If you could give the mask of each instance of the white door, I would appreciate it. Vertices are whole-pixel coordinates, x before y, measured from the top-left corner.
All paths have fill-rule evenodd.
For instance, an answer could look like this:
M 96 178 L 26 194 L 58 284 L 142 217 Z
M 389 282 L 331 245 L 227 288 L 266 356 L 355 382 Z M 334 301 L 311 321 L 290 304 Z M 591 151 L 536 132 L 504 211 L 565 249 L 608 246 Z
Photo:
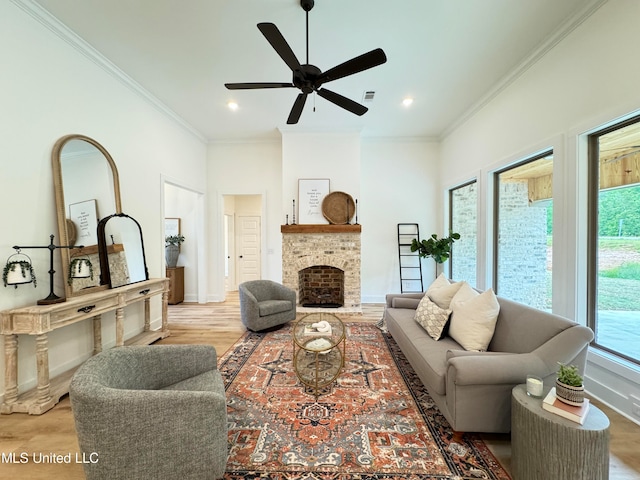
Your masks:
M 259 216 L 239 216 L 237 224 L 237 246 L 236 250 L 238 271 L 238 284 L 251 280 L 256 280 L 260 279 L 261 273 L 260 269 L 261 261 L 261 220 Z

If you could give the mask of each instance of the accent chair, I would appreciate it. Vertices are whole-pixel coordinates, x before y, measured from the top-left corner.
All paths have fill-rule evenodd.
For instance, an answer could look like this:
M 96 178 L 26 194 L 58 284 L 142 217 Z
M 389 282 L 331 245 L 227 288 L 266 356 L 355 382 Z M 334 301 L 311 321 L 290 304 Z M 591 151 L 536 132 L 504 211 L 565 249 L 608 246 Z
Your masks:
M 73 376 L 70 385 L 70 399 L 81 451 L 86 459 L 96 461 L 83 464 L 87 480 L 147 479 L 162 480 L 176 479 L 185 480 L 219 479 L 223 477 L 228 454 L 226 397 L 222 377 L 217 368 L 216 349 L 207 345 L 148 345 L 115 347 L 89 358 Z
M 239 285 L 239 292 L 241 319 L 246 328 L 255 332 L 268 329 L 296 319 L 296 292 L 286 286 L 270 280 L 254 280 L 245 282 Z

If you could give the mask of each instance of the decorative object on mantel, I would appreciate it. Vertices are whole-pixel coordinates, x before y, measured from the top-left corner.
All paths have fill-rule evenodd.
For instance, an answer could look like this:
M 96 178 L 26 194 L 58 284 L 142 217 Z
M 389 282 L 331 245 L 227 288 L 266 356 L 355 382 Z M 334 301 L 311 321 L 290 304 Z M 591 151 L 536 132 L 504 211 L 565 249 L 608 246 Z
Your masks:
M 165 258 L 167 267 L 172 268 L 176 267 L 180 251 L 180 245 L 184 242 L 185 238 L 182 234 L 178 234 L 165 237 Z
M 584 391 L 583 378 L 578 372 L 576 365 L 566 365 L 559 362 L 559 367 L 556 380 L 556 394 L 557 398 L 568 405 L 579 406 L 583 404 L 585 395 Z
M 298 198 L 299 202 L 298 213 L 298 222 L 301 224 L 321 224 L 326 222 L 321 209 L 322 203 L 330 191 L 330 179 L 326 178 L 314 178 L 306 179 L 302 178 L 298 180 Z M 293 223 L 295 224 L 295 218 Z
M 417 252 L 421 258 L 433 258 L 436 263 L 436 278 L 438 275 L 438 266 L 444 263 L 450 257 L 451 247 L 455 240 L 460 239 L 460 234 L 450 231 L 449 237 L 438 238 L 436 234 L 432 234 L 430 238 L 419 241 L 418 239 L 413 239 L 410 248 L 411 252 Z
M 295 225 L 296 225 L 296 221 L 295 208 L 296 210 L 295 203 L 295 199 L 293 199 L 293 203 L 292 218 L 292 224 Z
M 20 284 L 33 283 L 35 288 L 37 284 L 35 273 L 30 257 L 22 252 L 18 249 L 16 253 L 12 254 L 8 259 L 3 271 L 3 282 L 5 287 L 12 284 L 16 289 Z
M 355 223 L 357 226 L 358 222 L 358 200 L 356 197 L 355 202 Z
M 350 224 L 350 221 L 355 212 L 355 203 L 351 195 L 344 192 L 336 191 L 325 196 L 322 202 L 322 212 L 324 217 L 332 224 Z
M 53 255 L 55 250 L 60 248 L 64 249 L 77 248 L 85 248 L 82 246 L 76 246 L 78 247 L 57 245 L 53 244 L 54 236 L 52 233 L 50 236 L 50 244 L 46 246 L 12 246 L 19 254 L 21 249 L 41 249 L 45 248 L 50 250 L 50 267 L 49 271 L 50 281 L 50 294 L 45 298 L 37 301 L 37 305 L 49 305 L 66 301 L 65 297 L 59 297 L 54 292 L 54 277 L 55 271 L 53 267 Z M 34 288 L 36 285 L 35 274 L 29 260 L 29 266 L 31 278 L 34 283 Z M 5 271 L 9 265 L 9 260 L 5 268 Z M 30 283 L 31 281 L 25 282 L 19 282 L 22 283 Z M 14 284 L 17 288 L 17 283 L 9 283 Z M 5 287 L 8 282 L 5 280 Z

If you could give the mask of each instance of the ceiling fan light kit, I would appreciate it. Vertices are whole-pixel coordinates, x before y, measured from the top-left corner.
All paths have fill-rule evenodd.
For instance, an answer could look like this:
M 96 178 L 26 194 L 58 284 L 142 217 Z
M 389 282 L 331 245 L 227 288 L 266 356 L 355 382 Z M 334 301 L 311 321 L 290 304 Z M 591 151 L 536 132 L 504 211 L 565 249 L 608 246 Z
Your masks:
M 306 50 L 307 56 L 305 64 L 301 64 L 285 39 L 275 24 L 271 23 L 259 23 L 257 27 L 282 59 L 292 71 L 292 83 L 265 82 L 245 83 L 226 83 L 225 87 L 231 90 L 281 88 L 297 88 L 301 91 L 295 100 L 286 124 L 297 124 L 300 118 L 308 95 L 315 92 L 321 97 L 338 106 L 359 116 L 367 112 L 368 108 L 352 100 L 337 93 L 322 87 L 325 83 L 358 73 L 385 63 L 387 59 L 383 50 L 378 48 L 354 58 L 323 72 L 316 66 L 309 63 L 309 36 L 308 13 L 314 6 L 314 0 L 301 0 L 300 5 L 306 13 Z

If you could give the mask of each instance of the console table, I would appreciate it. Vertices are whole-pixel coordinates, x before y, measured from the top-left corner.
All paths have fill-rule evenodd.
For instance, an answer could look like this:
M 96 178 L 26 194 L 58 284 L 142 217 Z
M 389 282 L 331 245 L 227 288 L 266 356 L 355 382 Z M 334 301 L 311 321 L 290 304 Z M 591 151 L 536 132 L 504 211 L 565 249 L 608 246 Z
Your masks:
M 52 408 L 68 390 L 71 378 L 78 366 L 50 380 L 48 346 L 48 333 L 91 318 L 93 322 L 94 355 L 102 350 L 101 315 L 115 310 L 116 346 L 149 344 L 169 335 L 167 312 L 169 282 L 168 278 L 158 278 L 70 298 L 65 302 L 48 305 L 38 305 L 8 310 L 0 312 L 0 334 L 4 335 L 5 359 L 5 388 L 4 401 L 0 407 L 0 413 L 5 414 L 20 412 L 36 415 L 42 414 Z M 36 345 L 35 364 L 37 372 L 37 387 L 18 395 L 18 335 L 31 335 L 36 337 Z M 125 306 L 144 300 L 144 331 L 125 342 L 124 337 Z M 162 327 L 158 330 L 150 330 L 150 298 L 156 295 L 162 295 Z

